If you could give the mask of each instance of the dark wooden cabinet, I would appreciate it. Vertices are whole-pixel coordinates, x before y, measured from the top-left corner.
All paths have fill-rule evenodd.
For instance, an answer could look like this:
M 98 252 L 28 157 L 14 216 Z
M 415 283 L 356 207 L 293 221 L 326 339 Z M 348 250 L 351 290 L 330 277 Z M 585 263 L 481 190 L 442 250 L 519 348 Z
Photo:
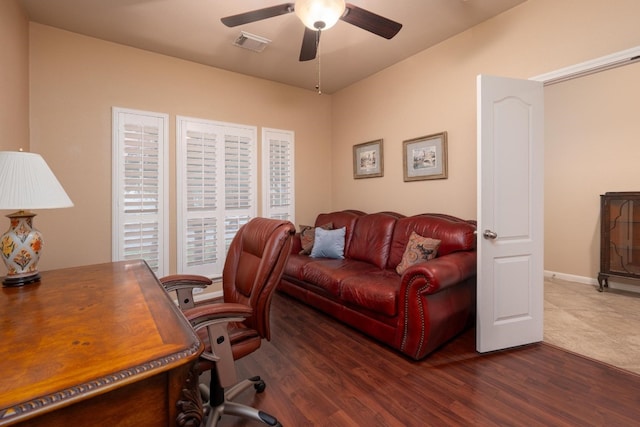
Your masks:
M 598 275 L 599 291 L 603 291 L 604 287 L 608 287 L 608 280 L 610 276 L 622 277 L 632 279 L 640 279 L 640 192 L 608 192 L 601 196 L 601 254 L 600 271 Z

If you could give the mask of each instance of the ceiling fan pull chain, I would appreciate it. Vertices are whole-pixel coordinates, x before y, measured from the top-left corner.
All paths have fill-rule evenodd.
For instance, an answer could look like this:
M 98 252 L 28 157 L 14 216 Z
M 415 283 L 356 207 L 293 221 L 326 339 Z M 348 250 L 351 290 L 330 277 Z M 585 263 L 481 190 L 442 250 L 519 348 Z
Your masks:
M 317 82 L 316 89 L 319 95 L 323 94 L 322 93 L 321 88 L 321 64 L 320 59 L 321 57 L 319 44 L 320 36 L 320 29 L 318 29 L 316 33 L 316 40 L 317 62 Z

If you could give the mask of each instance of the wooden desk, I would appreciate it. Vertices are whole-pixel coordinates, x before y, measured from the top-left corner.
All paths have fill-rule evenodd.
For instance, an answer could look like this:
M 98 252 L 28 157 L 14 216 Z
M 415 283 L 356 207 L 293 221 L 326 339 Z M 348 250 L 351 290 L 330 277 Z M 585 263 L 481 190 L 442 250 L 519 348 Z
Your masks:
M 191 368 L 204 348 L 185 319 L 143 261 L 110 263 L 44 272 L 40 283 L 17 288 L 1 288 L 0 304 L 0 426 L 18 424 L 22 426 L 153 426 L 198 425 L 202 417 L 202 407 L 197 390 L 197 379 Z

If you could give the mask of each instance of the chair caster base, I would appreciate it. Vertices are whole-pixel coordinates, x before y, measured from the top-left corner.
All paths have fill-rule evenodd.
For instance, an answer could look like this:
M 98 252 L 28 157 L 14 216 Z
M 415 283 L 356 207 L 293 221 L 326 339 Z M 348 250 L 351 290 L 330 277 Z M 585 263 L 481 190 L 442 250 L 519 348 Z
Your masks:
M 256 392 L 256 393 L 260 393 L 264 392 L 266 388 L 266 384 L 265 381 L 260 378 L 260 376 L 255 376 L 248 379 L 248 380 L 253 383 L 253 386 Z
M 269 414 L 265 413 L 266 412 L 259 411 L 258 415 L 262 421 L 264 423 L 270 426 L 275 427 L 282 427 L 282 424 L 274 417 Z

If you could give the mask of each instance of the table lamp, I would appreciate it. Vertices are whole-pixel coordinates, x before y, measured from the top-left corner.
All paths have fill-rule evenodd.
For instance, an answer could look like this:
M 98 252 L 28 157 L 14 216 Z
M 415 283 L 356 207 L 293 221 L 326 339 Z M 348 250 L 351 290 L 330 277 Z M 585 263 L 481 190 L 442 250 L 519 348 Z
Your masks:
M 40 277 L 37 267 L 43 245 L 42 233 L 32 227 L 33 218 L 36 214 L 29 211 L 31 209 L 42 209 L 70 207 L 74 205 L 55 176 L 41 156 L 36 153 L 4 151 L 0 151 L 0 209 L 18 210 L 6 216 L 10 219 L 10 229 L 0 237 L 0 254 L 8 270 L 8 274 L 3 282 L 3 286 L 20 286 L 40 281 Z

